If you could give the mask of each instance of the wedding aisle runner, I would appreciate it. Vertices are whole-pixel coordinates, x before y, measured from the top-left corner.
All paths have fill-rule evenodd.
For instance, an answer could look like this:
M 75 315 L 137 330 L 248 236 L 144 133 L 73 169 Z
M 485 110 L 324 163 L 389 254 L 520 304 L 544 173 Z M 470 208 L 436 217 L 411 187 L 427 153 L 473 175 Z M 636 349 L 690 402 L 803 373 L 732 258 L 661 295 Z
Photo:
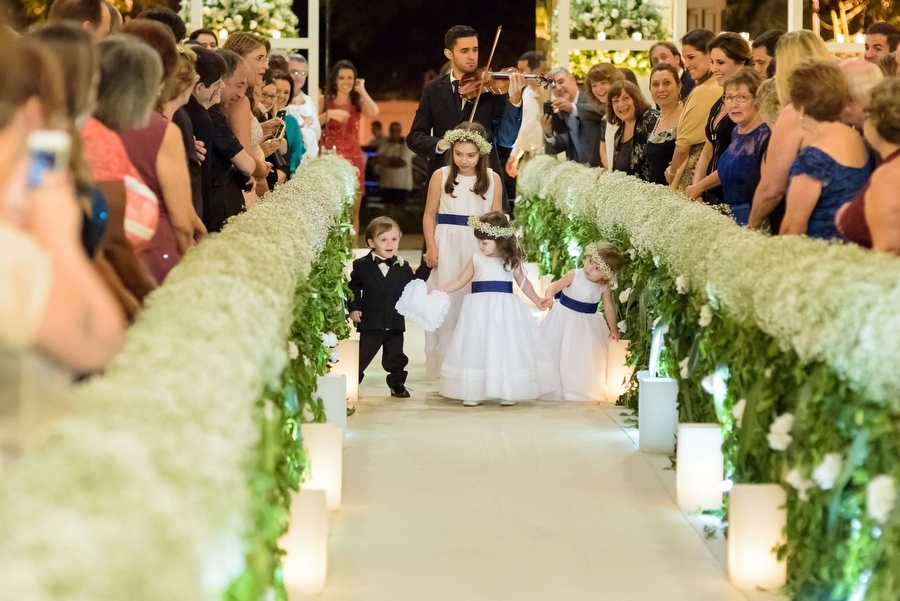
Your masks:
M 390 398 L 378 356 L 361 387 L 357 413 L 350 417 L 345 459 L 343 507 L 331 523 L 328 585 L 318 599 L 327 601 L 742 601 L 751 598 L 729 586 L 725 570 L 674 503 L 657 471 L 610 416 L 619 412 L 590 403 L 525 402 L 502 408 L 494 403 L 468 409 L 437 395 L 437 384 L 424 381 L 423 332 L 409 321 L 406 348 L 411 359 L 408 400 Z

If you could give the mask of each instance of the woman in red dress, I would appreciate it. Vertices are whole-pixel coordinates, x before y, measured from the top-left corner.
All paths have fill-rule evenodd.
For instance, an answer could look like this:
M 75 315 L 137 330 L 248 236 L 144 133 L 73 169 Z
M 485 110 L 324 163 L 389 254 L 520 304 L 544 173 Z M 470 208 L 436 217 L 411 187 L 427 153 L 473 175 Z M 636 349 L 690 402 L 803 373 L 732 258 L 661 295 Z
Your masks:
M 363 79 L 358 78 L 356 69 L 350 61 L 343 60 L 336 62 L 330 73 L 327 90 L 327 97 L 319 102 L 319 106 L 324 108 L 319 121 L 324 124 L 320 148 L 323 153 L 333 151 L 356 167 L 358 171 L 359 189 L 357 193 L 352 212 L 352 223 L 355 231 L 359 232 L 359 216 L 361 199 L 364 191 L 365 158 L 359 142 L 359 130 L 361 115 L 371 118 L 377 115 L 380 109 L 365 90 Z

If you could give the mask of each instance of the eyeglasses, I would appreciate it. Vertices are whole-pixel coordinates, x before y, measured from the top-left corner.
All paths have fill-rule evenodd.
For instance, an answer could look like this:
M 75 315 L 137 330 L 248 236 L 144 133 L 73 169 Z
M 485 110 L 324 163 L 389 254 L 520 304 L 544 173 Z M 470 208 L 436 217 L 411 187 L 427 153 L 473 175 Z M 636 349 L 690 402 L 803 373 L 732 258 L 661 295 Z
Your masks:
M 278 96 L 276 94 L 272 94 L 264 92 L 260 91 L 262 92 L 259 92 L 259 96 L 263 99 L 270 100 L 274 99 Z
M 730 103 L 735 102 L 743 104 L 753 99 L 754 97 L 750 95 L 742 94 L 738 94 L 736 95 L 725 95 L 723 99 L 724 103 Z
M 303 76 L 303 77 L 307 76 L 307 71 L 293 70 L 291 70 L 290 73 L 295 76 Z

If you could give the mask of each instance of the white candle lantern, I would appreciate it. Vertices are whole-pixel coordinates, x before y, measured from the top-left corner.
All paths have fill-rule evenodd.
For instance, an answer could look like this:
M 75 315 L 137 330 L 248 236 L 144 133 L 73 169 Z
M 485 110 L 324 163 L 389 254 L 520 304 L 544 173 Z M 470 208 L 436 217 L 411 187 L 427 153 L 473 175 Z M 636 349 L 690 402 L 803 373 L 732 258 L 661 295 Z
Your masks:
M 359 376 L 359 340 L 347 339 L 338 342 L 337 346 L 334 350 L 338 353 L 338 358 L 337 362 L 331 364 L 330 374 L 344 374 L 347 379 L 347 402 L 351 405 L 355 405 L 358 400 Z
M 612 339 L 609 344 L 608 355 L 607 373 L 608 401 L 615 402 L 625 391 L 632 372 L 632 368 L 626 365 L 628 340 L 622 340 L 616 341 Z
M 302 441 L 305 448 L 310 466 L 307 478 L 303 485 L 304 490 L 321 490 L 325 492 L 327 509 L 331 511 L 340 510 L 342 498 L 342 468 L 343 434 L 340 427 L 326 423 L 309 423 L 301 425 L 301 431 Z
M 677 402 L 678 388 L 676 380 L 671 378 L 645 377 L 639 383 L 639 409 L 638 416 L 639 426 L 639 449 L 646 453 L 672 453 L 675 447 L 678 419 Z
M 339 427 L 344 435 L 346 435 L 347 419 L 347 377 L 343 374 L 332 373 L 318 377 L 315 396 L 320 397 L 323 402 L 326 418 L 329 423 Z
M 327 574 L 327 550 L 328 518 L 325 491 L 301 489 L 292 499 L 289 530 L 278 543 L 286 552 L 282 559 L 282 569 L 283 581 L 291 600 L 299 599 L 301 596 L 318 594 L 324 587 Z
M 750 590 L 760 589 L 773 590 L 782 587 L 786 581 L 786 562 L 777 558 L 774 549 L 785 542 L 782 533 L 786 523 L 786 493 L 779 484 L 735 484 L 730 494 L 728 519 L 729 525 L 727 546 L 729 575 L 732 582 L 738 588 Z
M 678 504 L 683 511 L 690 512 L 722 509 L 722 484 L 724 477 L 724 459 L 722 451 L 723 436 L 721 427 L 717 424 L 680 424 L 677 430 L 676 469 L 676 487 Z

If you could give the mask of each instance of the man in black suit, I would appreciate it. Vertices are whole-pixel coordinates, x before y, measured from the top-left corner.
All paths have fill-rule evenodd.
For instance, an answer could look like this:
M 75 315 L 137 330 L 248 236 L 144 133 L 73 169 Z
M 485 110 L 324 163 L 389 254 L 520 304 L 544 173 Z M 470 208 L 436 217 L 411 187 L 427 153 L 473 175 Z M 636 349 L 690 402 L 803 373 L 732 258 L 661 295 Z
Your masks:
M 363 379 L 365 370 L 380 349 L 382 350 L 382 366 L 388 373 L 386 380 L 392 397 L 409 398 L 409 393 L 405 387 L 408 359 L 403 350 L 405 323 L 404 318 L 397 312 L 396 307 L 405 286 L 414 279 L 426 279 L 431 271 L 423 260 L 415 274 L 409 265 L 396 255 L 401 235 L 399 226 L 394 220 L 382 216 L 373 220 L 366 229 L 367 244 L 374 250 L 368 254 L 353 261 L 349 285 L 354 298 L 349 302 L 350 319 L 356 323 L 360 335 L 359 348 L 359 381 Z
M 450 73 L 426 83 L 407 140 L 408 147 L 419 156 L 429 160 L 428 177 L 446 162 L 444 154 L 449 148 L 441 139 L 446 132 L 464 121 L 468 121 L 475 110 L 474 120 L 485 127 L 488 139 L 493 145 L 490 167 L 502 177 L 503 167 L 498 156 L 497 145 L 512 148 L 515 142 L 521 121 L 522 107 L 521 97 L 524 86 L 524 77 L 519 73 L 510 74 L 509 94 L 494 94 L 486 92 L 481 95 L 476 110 L 474 99 L 465 100 L 458 89 L 458 82 L 464 75 L 472 73 L 477 69 L 479 49 L 476 31 L 469 26 L 457 25 L 450 29 L 445 36 L 445 55 L 451 64 Z M 503 211 L 509 212 L 509 203 L 504 189 L 503 200 Z M 463 86 L 462 95 L 469 91 L 470 86 Z
M 542 114 L 541 123 L 544 133 L 544 142 L 545 150 L 549 155 L 565 152 L 568 159 L 594 167 L 600 166 L 600 139 L 602 114 L 588 102 L 588 96 L 579 90 L 573 75 L 563 68 L 556 68 L 547 75 L 555 81 L 554 98 L 550 101 L 553 109 L 552 114 Z

